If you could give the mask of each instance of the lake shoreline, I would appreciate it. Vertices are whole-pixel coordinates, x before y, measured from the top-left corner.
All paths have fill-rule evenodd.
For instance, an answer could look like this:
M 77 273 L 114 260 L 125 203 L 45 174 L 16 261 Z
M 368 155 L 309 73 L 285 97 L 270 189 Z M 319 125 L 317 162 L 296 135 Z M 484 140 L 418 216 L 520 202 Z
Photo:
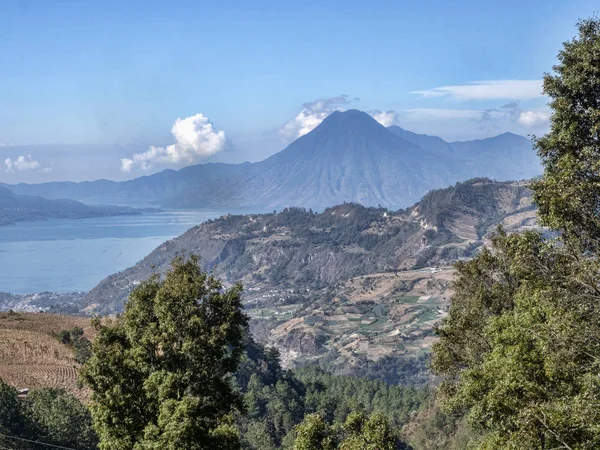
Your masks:
M 228 212 L 215 210 L 207 211 L 184 210 L 180 211 L 165 211 L 135 215 L 103 217 L 84 219 L 53 219 L 42 221 L 24 222 L 0 228 L 0 274 L 0 291 L 17 296 L 33 296 L 39 293 L 50 293 L 69 296 L 73 293 L 88 292 L 106 277 L 134 265 L 161 244 L 210 219 L 218 217 Z M 10 303 L 20 303 L 16 300 Z

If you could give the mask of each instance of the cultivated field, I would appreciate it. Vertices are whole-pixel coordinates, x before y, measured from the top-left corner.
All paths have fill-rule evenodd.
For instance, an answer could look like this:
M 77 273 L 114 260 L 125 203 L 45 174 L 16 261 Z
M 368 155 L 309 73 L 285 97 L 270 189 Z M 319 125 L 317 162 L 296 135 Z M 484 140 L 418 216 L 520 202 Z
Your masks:
M 85 390 L 78 388 L 77 384 L 79 365 L 74 359 L 72 351 L 57 340 L 56 334 L 62 330 L 68 330 L 74 327 L 80 327 L 84 329 L 84 334 L 91 340 L 93 336 L 93 330 L 90 325 L 90 320 L 85 318 L 39 313 L 18 313 L 2 312 L 0 316 L 0 378 L 9 384 L 19 389 L 27 388 L 56 387 L 64 388 L 79 398 L 84 398 L 88 395 Z
M 386 355 L 418 356 L 428 351 L 435 340 L 432 327 L 446 315 L 452 293 L 450 289 L 454 271 L 449 268 L 427 268 L 420 270 L 381 273 L 352 278 L 335 289 L 335 296 L 331 301 L 315 304 L 303 311 L 303 317 L 297 317 L 283 322 L 271 332 L 269 340 L 283 350 L 282 355 L 285 364 L 299 357 L 313 358 L 315 351 L 323 355 L 328 349 L 335 348 L 350 365 L 357 356 L 364 355 L 370 360 L 377 360 Z M 285 320 L 290 312 L 285 307 L 251 311 L 255 317 L 262 315 Z M 315 348 L 309 343 L 322 341 L 325 348 Z

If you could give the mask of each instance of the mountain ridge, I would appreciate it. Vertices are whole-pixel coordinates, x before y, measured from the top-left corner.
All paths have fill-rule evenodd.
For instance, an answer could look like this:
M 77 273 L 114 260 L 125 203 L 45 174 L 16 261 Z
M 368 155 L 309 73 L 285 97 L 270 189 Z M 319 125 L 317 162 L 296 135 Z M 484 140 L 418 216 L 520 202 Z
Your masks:
M 81 183 L 61 182 L 33 185 L 29 184 L 3 185 L 16 193 L 42 195 L 52 198 L 69 198 L 90 203 L 145 202 L 173 208 L 230 207 L 259 208 L 265 209 L 299 206 L 321 210 L 329 206 L 347 201 L 373 206 L 380 204 L 392 208 L 406 207 L 417 201 L 428 191 L 471 178 L 480 176 L 503 180 L 528 179 L 541 173 L 539 163 L 529 140 L 518 135 L 506 134 L 480 140 L 449 143 L 438 137 L 416 134 L 398 127 L 386 128 L 362 111 L 333 112 L 314 129 L 263 161 L 237 164 L 209 163 L 190 166 L 176 171 L 171 169 L 121 182 L 102 180 Z
M 0 185 L 0 226 L 13 224 L 17 222 L 25 221 L 53 219 L 73 219 L 108 216 L 119 215 L 127 215 L 140 214 L 140 211 L 127 207 L 119 207 L 103 205 L 101 206 L 90 206 L 74 200 L 59 200 L 47 199 L 39 196 L 23 195 L 19 195 Z
M 229 215 L 195 226 L 177 238 L 166 242 L 133 267 L 105 279 L 87 295 L 85 304 L 93 310 L 115 312 L 121 308 L 130 289 L 155 271 L 165 271 L 176 252 L 198 252 L 202 258 L 204 266 L 229 283 L 240 281 L 251 291 L 257 286 L 277 286 L 283 290 L 309 286 L 314 290 L 350 277 L 380 271 L 413 269 L 432 264 L 449 264 L 459 257 L 470 255 L 474 248 L 483 244 L 484 235 L 507 216 L 532 211 L 531 193 L 526 186 L 516 183 L 496 182 L 485 179 L 474 179 L 448 188 L 433 191 L 407 210 L 392 211 L 350 203 L 334 206 L 317 213 L 301 208 L 286 208 L 280 213 Z M 530 213 L 520 221 L 530 219 Z
M 474 179 L 443 189 L 434 190 L 410 208 L 396 211 L 347 203 L 328 208 L 319 213 L 301 208 L 287 208 L 278 213 L 235 215 L 226 215 L 203 223 L 158 247 L 136 265 L 106 278 L 86 295 L 80 307 L 86 314 L 108 314 L 121 312 L 131 290 L 153 274 L 164 275 L 174 255 L 194 253 L 200 255 L 202 265 L 227 285 L 241 282 L 244 287 L 244 307 L 250 318 L 253 335 L 279 348 L 284 363 L 288 366 L 302 361 L 315 363 L 318 358 L 335 359 L 340 367 L 357 369 L 365 364 L 364 358 L 375 360 L 388 356 L 419 356 L 432 342 L 434 324 L 446 314 L 453 272 L 450 266 L 458 260 L 471 257 L 488 241 L 490 233 L 501 223 L 507 231 L 518 231 L 536 226 L 532 194 L 524 183 L 495 182 L 487 179 Z

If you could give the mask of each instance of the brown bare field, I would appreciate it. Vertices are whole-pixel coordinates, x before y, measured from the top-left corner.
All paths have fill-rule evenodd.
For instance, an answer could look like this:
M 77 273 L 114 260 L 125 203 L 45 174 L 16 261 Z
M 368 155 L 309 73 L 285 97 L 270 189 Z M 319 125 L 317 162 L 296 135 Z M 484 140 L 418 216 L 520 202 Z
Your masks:
M 80 365 L 75 361 L 72 351 L 57 340 L 56 333 L 78 326 L 84 329 L 84 333 L 89 340 L 93 339 L 93 330 L 90 324 L 91 319 L 42 313 L 0 313 L 0 378 L 9 384 L 19 389 L 25 388 L 32 389 L 47 387 L 63 388 L 82 400 L 88 397 L 87 390 L 76 387 Z

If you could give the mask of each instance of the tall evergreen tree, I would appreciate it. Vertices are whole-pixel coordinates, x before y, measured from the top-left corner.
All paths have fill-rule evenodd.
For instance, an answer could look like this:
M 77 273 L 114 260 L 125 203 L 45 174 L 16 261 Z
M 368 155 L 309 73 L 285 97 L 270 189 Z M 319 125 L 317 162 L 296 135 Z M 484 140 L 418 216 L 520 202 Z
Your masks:
M 536 142 L 545 167 L 544 177 L 533 184 L 541 222 L 557 231 L 553 236 L 534 232 L 508 236 L 501 231 L 493 238 L 491 251 L 484 250 L 472 261 L 456 265 L 458 274 L 450 314 L 438 330 L 441 339 L 434 347 L 433 368 L 445 378 L 440 390 L 441 401 L 448 410 L 467 415 L 471 425 L 480 432 L 479 449 L 593 449 L 600 448 L 600 315 L 600 262 L 598 258 L 600 231 L 600 20 L 589 19 L 579 23 L 579 36 L 565 44 L 553 73 L 545 77 L 544 88 L 553 111 L 551 132 Z
M 535 199 L 539 207 L 539 216 L 543 224 L 563 232 L 572 240 L 579 240 L 587 247 L 597 252 L 600 248 L 600 21 L 597 17 L 578 22 L 579 35 L 565 44 L 558 56 L 559 64 L 554 66 L 554 73 L 544 76 L 544 92 L 551 100 L 552 115 L 550 132 L 535 142 L 545 170 L 543 178 L 533 184 Z
M 96 323 L 99 333 L 93 344 L 93 356 L 83 368 L 83 378 L 93 392 L 91 411 L 102 449 L 120 450 L 139 449 L 234 449 L 239 447 L 239 439 L 231 424 L 231 413 L 242 408 L 241 396 L 232 386 L 231 375 L 237 368 L 243 349 L 243 336 L 248 323 L 240 301 L 241 285 L 225 290 L 219 281 L 200 269 L 196 256 L 175 258 L 163 281 L 154 276 L 133 291 L 123 316 L 109 323 Z

